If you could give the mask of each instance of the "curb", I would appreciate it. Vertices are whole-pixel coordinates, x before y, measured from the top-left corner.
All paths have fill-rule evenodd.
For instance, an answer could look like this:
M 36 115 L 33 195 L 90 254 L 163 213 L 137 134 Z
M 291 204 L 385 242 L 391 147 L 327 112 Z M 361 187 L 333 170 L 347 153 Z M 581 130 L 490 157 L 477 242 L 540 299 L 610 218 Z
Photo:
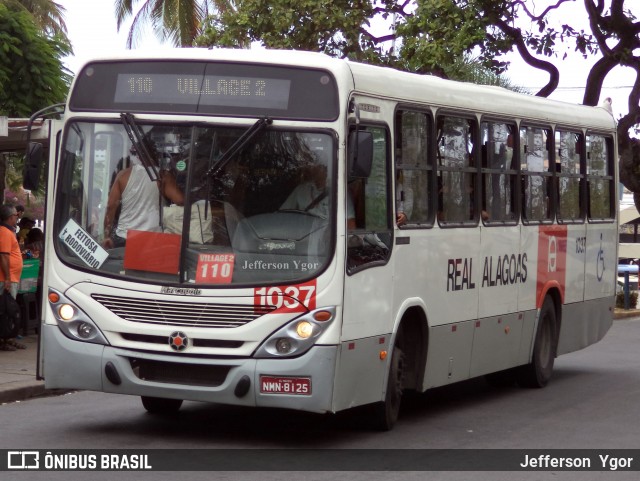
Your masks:
M 52 396 L 56 396 L 64 394 L 71 391 L 62 389 L 45 389 L 44 381 L 17 381 L 11 383 L 0 389 L 0 404 L 5 404 L 27 400 L 39 397 Z
M 27 399 L 40 396 L 46 393 L 43 381 L 16 381 L 4 386 L 0 390 L 0 403 L 8 403 Z
M 616 308 L 614 312 L 614 317 L 613 315 L 614 320 L 623 319 L 627 319 L 636 317 L 640 317 L 640 310 L 636 309 L 625 310 L 623 309 Z

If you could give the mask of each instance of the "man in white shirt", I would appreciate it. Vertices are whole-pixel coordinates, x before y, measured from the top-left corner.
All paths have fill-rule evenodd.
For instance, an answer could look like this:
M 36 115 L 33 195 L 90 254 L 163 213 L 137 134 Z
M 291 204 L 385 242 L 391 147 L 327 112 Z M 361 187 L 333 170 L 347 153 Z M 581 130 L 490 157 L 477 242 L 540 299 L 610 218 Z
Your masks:
M 128 230 L 140 230 L 153 231 L 158 230 L 160 223 L 160 190 L 171 202 L 180 205 L 184 204 L 184 196 L 175 183 L 175 178 L 166 172 L 161 172 L 161 181 L 151 180 L 145 168 L 132 150 L 130 157 L 132 165 L 119 172 L 109 193 L 104 223 L 104 231 L 105 239 L 102 245 L 106 248 L 121 247 L 125 245 Z M 114 226 L 115 216 L 118 206 L 122 206 L 116 227 Z

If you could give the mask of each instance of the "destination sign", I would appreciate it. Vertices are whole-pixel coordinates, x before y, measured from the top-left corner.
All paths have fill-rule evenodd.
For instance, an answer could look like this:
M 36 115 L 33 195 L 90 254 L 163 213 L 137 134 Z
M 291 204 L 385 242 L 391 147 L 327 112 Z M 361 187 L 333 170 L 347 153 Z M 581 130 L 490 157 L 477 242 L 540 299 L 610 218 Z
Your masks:
M 247 77 L 217 76 L 190 76 L 170 74 L 119 74 L 117 80 L 114 99 L 115 103 L 171 103 L 175 104 L 233 106 L 284 110 L 288 108 L 291 80 L 277 79 Z
M 98 61 L 87 64 L 79 73 L 72 88 L 69 104 L 70 111 L 132 113 L 163 113 L 201 115 L 215 115 L 253 118 L 266 116 L 275 119 L 316 120 L 332 121 L 338 118 L 340 102 L 335 78 L 330 72 L 314 68 L 251 63 L 177 60 L 140 60 Z

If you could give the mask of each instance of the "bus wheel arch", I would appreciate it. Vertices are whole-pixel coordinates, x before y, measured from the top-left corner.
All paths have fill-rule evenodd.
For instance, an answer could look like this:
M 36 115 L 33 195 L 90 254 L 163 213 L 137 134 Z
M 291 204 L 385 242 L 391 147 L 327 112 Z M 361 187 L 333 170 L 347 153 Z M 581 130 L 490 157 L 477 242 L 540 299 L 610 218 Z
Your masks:
M 403 389 L 416 390 L 420 390 L 425 373 L 428 341 L 428 328 L 427 319 L 424 310 L 419 306 L 411 306 L 403 314 L 397 330 L 395 345 L 399 345 L 405 357 L 405 370 L 403 384 Z
M 392 429 L 398 419 L 403 391 L 409 389 L 416 390 L 421 384 L 421 380 L 424 374 L 426 356 L 427 334 L 426 316 L 420 307 L 411 307 L 403 315 L 390 348 L 388 369 L 384 400 L 373 405 L 372 420 L 374 429 L 385 431 Z
M 517 369 L 516 377 L 518 384 L 524 387 L 541 388 L 546 386 L 552 375 L 554 361 L 557 355 L 557 350 L 561 315 L 560 304 L 560 294 L 555 289 L 551 289 L 546 294 L 540 310 L 531 361 Z

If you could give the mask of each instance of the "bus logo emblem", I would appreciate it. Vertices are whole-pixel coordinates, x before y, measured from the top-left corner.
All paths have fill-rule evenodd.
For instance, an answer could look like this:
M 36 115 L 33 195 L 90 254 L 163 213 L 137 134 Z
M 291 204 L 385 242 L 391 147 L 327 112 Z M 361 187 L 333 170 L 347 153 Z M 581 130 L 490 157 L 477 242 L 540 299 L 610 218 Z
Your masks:
M 549 236 L 548 265 L 548 272 L 556 272 L 557 248 L 557 240 L 555 236 Z
M 169 337 L 169 344 L 172 349 L 179 352 L 184 350 L 188 347 L 189 343 L 189 339 L 182 331 L 177 331 L 172 333 Z

